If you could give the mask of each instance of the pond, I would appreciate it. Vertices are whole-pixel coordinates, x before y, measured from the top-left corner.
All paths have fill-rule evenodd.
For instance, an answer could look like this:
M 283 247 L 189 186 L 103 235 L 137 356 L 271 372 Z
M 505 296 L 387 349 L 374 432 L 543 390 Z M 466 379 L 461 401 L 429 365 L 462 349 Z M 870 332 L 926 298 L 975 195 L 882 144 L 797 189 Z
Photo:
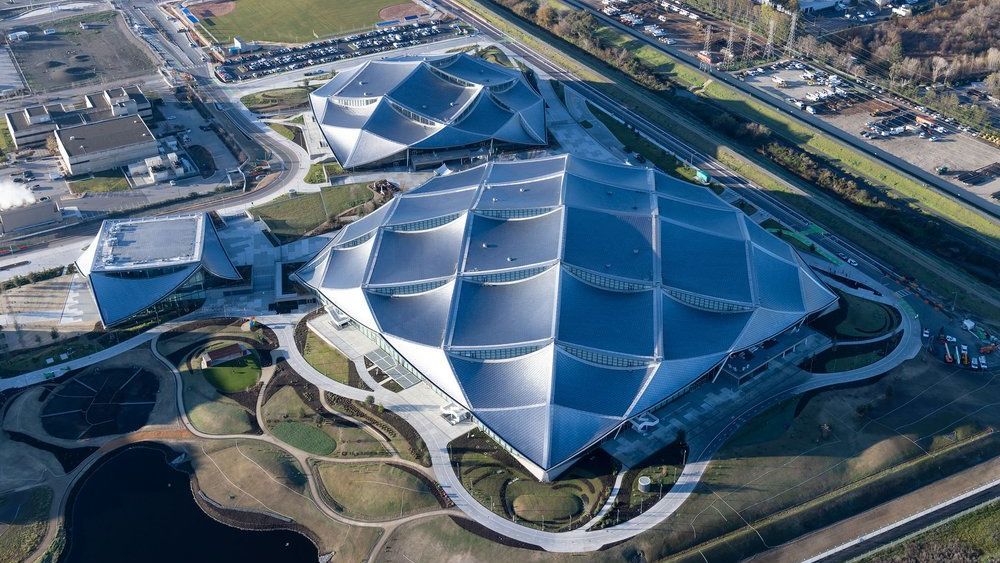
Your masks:
M 77 485 L 70 500 L 68 511 L 68 544 L 61 561 L 70 563 L 99 561 L 106 563 L 159 562 L 273 561 L 315 563 L 318 559 L 317 549 L 304 535 L 291 531 L 245 531 L 219 523 L 204 513 L 193 500 L 188 474 L 174 469 L 166 462 L 178 455 L 162 446 L 142 444 L 120 450 L 99 461 Z

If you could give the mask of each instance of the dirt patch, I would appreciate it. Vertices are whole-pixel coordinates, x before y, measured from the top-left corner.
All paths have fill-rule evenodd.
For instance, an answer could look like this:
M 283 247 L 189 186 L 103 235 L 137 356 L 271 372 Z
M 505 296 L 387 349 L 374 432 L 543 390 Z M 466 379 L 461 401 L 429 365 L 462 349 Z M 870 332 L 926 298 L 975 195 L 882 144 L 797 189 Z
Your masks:
M 423 7 L 411 2 L 385 7 L 379 11 L 379 17 L 380 21 L 400 20 L 408 16 L 415 16 L 422 15 L 427 13 Z
M 108 81 L 142 75 L 154 70 L 155 66 L 145 47 L 136 40 L 121 17 L 114 12 L 103 12 L 79 17 L 64 19 L 45 24 L 58 31 L 55 35 L 44 35 L 41 25 L 30 25 L 23 28 L 31 33 L 29 39 L 11 45 L 12 52 L 30 87 L 40 90 L 64 88 L 69 85 L 85 82 Z M 80 28 L 80 23 L 85 23 L 85 28 Z
M 220 17 L 229 14 L 236 8 L 236 1 L 222 1 L 220 2 L 209 2 L 190 7 L 190 11 L 200 18 Z

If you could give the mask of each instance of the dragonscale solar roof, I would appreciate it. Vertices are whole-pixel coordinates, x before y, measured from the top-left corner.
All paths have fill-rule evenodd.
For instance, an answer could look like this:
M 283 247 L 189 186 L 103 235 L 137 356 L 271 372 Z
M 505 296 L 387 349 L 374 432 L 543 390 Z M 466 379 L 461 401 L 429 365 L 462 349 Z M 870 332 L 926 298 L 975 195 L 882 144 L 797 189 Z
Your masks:
M 449 55 L 411 56 L 371 61 L 341 72 L 310 95 L 313 111 L 334 154 L 345 167 L 352 168 L 381 161 L 411 149 L 443 150 L 462 147 L 491 140 L 524 145 L 542 145 L 546 143 L 544 104 L 541 97 L 527 82 L 522 73 L 463 53 Z
M 328 247 L 298 272 L 298 277 L 355 320 L 382 335 L 428 379 L 534 464 L 547 471 L 577 456 L 628 419 L 677 395 L 732 354 L 775 336 L 837 300 L 791 248 L 704 187 L 686 183 L 650 169 L 595 162 L 565 155 L 541 159 L 487 164 L 465 171 L 440 175 L 398 197 L 335 236 Z

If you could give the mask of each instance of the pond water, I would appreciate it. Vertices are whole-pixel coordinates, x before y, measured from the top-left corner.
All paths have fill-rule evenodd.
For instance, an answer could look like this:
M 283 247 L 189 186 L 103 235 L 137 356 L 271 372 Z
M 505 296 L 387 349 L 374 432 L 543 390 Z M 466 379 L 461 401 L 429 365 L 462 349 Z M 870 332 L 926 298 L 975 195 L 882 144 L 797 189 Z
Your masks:
M 193 500 L 188 474 L 173 469 L 166 461 L 178 455 L 156 445 L 138 445 L 121 450 L 98 462 L 78 484 L 69 508 L 68 546 L 60 561 L 74 563 L 163 562 L 278 561 L 285 563 L 315 563 L 318 559 L 317 549 L 304 535 L 290 531 L 245 531 L 219 523 L 204 513 Z

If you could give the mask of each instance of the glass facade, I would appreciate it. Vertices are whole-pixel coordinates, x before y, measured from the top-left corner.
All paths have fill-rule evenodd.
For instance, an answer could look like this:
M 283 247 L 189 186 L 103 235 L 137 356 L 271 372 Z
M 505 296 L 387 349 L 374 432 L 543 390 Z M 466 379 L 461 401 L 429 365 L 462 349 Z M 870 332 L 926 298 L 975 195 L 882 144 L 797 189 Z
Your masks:
M 462 213 L 455 213 L 450 215 L 395 225 L 384 227 L 388 230 L 409 232 L 410 231 L 419 231 L 431 229 L 451 222 L 459 217 Z
M 565 270 L 578 279 L 593 286 L 620 292 L 637 292 L 651 289 L 654 283 L 648 282 L 641 282 L 616 278 L 600 274 L 596 272 L 565 264 L 564 265 Z
M 581 359 L 595 364 L 604 365 L 615 367 L 627 367 L 634 368 L 648 366 L 649 360 L 616 355 L 594 350 L 572 346 L 565 345 L 561 345 L 562 349 L 571 354 Z
M 549 268 L 546 266 L 519 270 L 505 271 L 490 274 L 470 275 L 466 275 L 464 279 L 478 283 L 485 284 L 494 284 L 514 282 L 532 277 L 542 273 Z
M 201 307 L 204 303 L 206 298 L 205 282 L 206 276 L 200 268 L 173 292 L 166 297 L 146 308 L 114 324 L 115 328 L 121 328 L 139 325 L 154 321 L 158 324 L 194 311 Z M 140 270 L 127 272 L 128 276 L 120 276 L 134 278 L 138 277 L 147 278 L 157 277 L 155 272 L 164 273 L 161 269 L 151 272 Z
M 692 307 L 704 310 L 718 312 L 743 312 L 752 311 L 754 307 L 750 305 L 716 299 L 671 288 L 666 290 L 668 294 L 676 300 Z
M 551 207 L 542 207 L 540 208 L 501 209 L 488 209 L 476 210 L 477 214 L 487 217 L 499 219 L 515 219 L 532 217 L 544 214 L 555 209 Z
M 427 292 L 440 287 L 448 283 L 448 280 L 439 280 L 437 281 L 425 282 L 414 284 L 397 286 L 377 287 L 369 287 L 368 291 L 381 295 L 391 296 L 404 295 L 410 295 Z
M 453 350 L 453 353 L 459 356 L 472 359 L 483 360 L 499 360 L 508 359 L 528 354 L 538 350 L 542 347 L 537 346 L 524 346 L 505 348 L 481 349 L 459 350 Z

